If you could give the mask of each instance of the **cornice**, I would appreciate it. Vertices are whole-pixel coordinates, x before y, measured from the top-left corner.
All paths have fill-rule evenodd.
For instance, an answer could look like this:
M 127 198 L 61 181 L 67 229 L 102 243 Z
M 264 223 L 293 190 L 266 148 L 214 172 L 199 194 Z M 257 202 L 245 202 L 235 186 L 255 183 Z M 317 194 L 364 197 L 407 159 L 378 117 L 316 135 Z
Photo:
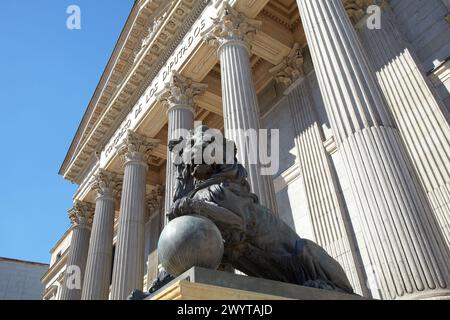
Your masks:
M 141 1 L 136 1 L 133 7 L 105 70 L 85 113 L 66 157 L 61 168 L 59 173 L 64 176 L 68 168 L 80 154 L 81 149 L 88 148 L 89 154 L 98 143 L 92 143 L 89 145 L 85 142 L 90 138 L 100 119 L 109 125 L 113 123 L 116 116 L 120 113 L 121 109 L 117 107 L 116 112 L 104 118 L 106 110 L 110 108 L 114 97 L 119 95 L 121 99 L 118 103 L 126 103 L 125 93 L 130 91 L 131 82 L 124 85 L 123 79 L 127 77 L 128 72 L 131 68 L 134 61 L 130 63 L 130 59 L 137 47 L 140 47 L 141 41 L 149 24 L 155 16 L 161 12 L 160 8 L 162 3 L 168 0 L 143 0 Z M 82 170 L 79 166 L 76 170 L 80 171 Z M 176 1 L 171 1 L 172 5 Z
M 60 259 L 50 266 L 46 273 L 42 276 L 41 281 L 42 283 L 47 284 L 49 280 L 51 280 L 62 268 L 66 263 L 67 261 L 68 255 L 68 251 L 70 250 L 66 250 L 62 255 Z
M 64 171 L 73 156 L 77 150 L 87 131 L 89 131 L 88 124 L 94 118 L 95 112 L 101 102 L 103 93 L 108 86 L 109 81 L 113 76 L 115 67 L 117 66 L 122 51 L 125 46 L 138 15 L 139 11 L 144 1 L 135 1 L 124 27 L 115 46 L 92 97 L 84 114 L 68 152 L 60 169 L 60 175 Z
M 114 96 L 105 111 L 99 119 L 88 137 L 68 164 L 64 166 L 60 173 L 67 179 L 76 183 L 80 183 L 80 176 L 89 160 L 92 159 L 92 155 L 111 137 L 117 127 L 127 115 L 130 109 L 142 94 L 170 56 L 172 51 L 187 32 L 198 16 L 207 5 L 208 1 L 183 0 L 179 0 L 173 8 L 152 41 L 148 46 L 144 54 L 140 55 L 135 65 L 131 70 L 121 88 Z M 169 42 L 162 40 L 162 37 L 170 38 Z M 160 49 L 155 53 L 155 44 Z M 167 35 L 175 33 L 174 37 Z

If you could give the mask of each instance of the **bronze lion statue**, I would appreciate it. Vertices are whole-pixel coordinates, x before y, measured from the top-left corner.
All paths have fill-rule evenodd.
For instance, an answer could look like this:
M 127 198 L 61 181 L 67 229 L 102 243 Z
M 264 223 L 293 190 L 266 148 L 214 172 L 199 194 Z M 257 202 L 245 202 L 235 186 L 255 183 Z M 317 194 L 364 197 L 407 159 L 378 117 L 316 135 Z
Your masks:
M 185 159 L 176 164 L 178 176 L 174 201 L 168 214 L 170 220 L 180 216 L 196 214 L 206 217 L 216 224 L 223 236 L 225 248 L 223 263 L 243 272 L 249 276 L 262 278 L 322 289 L 353 293 L 353 290 L 341 266 L 322 248 L 310 240 L 303 239 L 274 213 L 260 204 L 257 196 L 250 191 L 246 169 L 236 160 L 236 148 L 224 148 L 229 143 L 235 143 L 226 140 L 218 141 L 215 135 L 208 134 L 208 128 L 203 126 L 196 129 L 192 134 L 189 141 L 182 138 L 169 142 L 169 149 Z M 189 157 L 203 151 L 214 143 L 223 149 L 221 161 L 195 164 Z

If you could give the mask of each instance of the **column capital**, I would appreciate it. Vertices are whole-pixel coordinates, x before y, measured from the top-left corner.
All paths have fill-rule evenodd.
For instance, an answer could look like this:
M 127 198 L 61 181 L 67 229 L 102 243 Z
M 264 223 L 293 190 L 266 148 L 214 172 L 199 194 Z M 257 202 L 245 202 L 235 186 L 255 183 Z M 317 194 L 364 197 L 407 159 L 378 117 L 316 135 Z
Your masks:
M 207 85 L 202 83 L 194 82 L 192 79 L 184 77 L 176 71 L 173 71 L 171 78 L 169 82 L 165 84 L 165 88 L 158 94 L 158 100 L 164 104 L 167 108 L 168 112 L 173 109 L 180 108 L 187 109 L 194 113 L 194 105 L 196 97 L 202 94 L 206 91 Z
M 236 10 L 226 1 L 223 5 L 224 10 L 222 12 L 217 18 L 213 18 L 214 23 L 212 27 L 204 32 L 203 35 L 204 40 L 211 45 L 216 46 L 220 49 L 223 45 L 231 44 L 244 46 L 250 53 L 250 45 L 252 38 L 260 28 L 263 22 L 257 20 L 251 19 Z
M 93 204 L 76 200 L 74 204 L 73 208 L 68 211 L 69 217 L 71 221 L 73 226 L 78 227 L 76 226 L 85 227 L 89 227 L 92 225 L 95 208 Z
M 140 162 L 145 165 L 147 165 L 147 163 L 150 151 L 157 147 L 161 141 L 157 139 L 152 139 L 140 134 L 130 130 L 129 129 L 127 133 L 121 144 L 116 147 L 119 155 L 123 157 L 125 164 L 129 162 Z
M 272 75 L 277 83 L 281 83 L 283 86 L 288 87 L 298 79 L 304 75 L 303 65 L 304 63 L 304 57 L 299 43 L 295 43 L 288 56 L 285 57 L 280 64 L 269 70 Z
M 94 176 L 91 187 L 93 189 L 98 193 L 98 197 L 110 197 L 114 198 L 116 194 L 120 191 L 120 180 L 116 173 L 110 172 L 104 169 L 100 169 Z

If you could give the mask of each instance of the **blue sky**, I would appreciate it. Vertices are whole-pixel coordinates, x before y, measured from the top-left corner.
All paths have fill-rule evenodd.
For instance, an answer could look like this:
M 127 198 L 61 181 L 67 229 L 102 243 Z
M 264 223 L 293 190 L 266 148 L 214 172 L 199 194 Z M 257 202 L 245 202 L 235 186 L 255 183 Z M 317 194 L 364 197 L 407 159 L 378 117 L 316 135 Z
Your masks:
M 58 171 L 84 112 L 104 69 L 133 4 L 133 0 L 21 0 L 2 0 L 0 4 L 0 129 L 1 145 L 0 168 L 0 256 L 49 263 L 49 250 L 70 225 L 67 215 L 76 187 L 58 175 Z M 67 7 L 73 4 L 81 8 L 81 30 L 66 29 Z

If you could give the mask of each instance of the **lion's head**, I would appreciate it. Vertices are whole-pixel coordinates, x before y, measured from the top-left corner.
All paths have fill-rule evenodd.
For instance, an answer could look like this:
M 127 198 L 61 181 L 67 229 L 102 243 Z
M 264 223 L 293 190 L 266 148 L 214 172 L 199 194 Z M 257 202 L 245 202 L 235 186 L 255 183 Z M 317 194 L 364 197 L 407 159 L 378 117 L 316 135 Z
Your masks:
M 200 126 L 190 132 L 188 136 L 169 141 L 169 149 L 174 156 L 174 163 L 177 173 L 177 179 L 176 188 L 173 201 L 186 196 L 198 185 L 208 180 L 236 182 L 242 185 L 248 185 L 247 179 L 247 172 L 243 166 L 237 162 L 237 149 L 234 142 L 225 138 L 219 129 L 211 129 L 205 126 Z
M 191 131 L 189 137 L 180 137 L 179 139 L 170 141 L 169 145 L 170 149 L 177 156 L 174 160 L 176 166 L 180 166 L 187 171 L 198 181 L 202 181 L 208 179 L 213 175 L 218 173 L 218 171 L 223 170 L 224 165 L 237 165 L 237 160 L 236 156 L 237 150 L 234 142 L 226 139 L 220 131 L 216 129 L 211 129 L 205 126 L 200 126 Z

